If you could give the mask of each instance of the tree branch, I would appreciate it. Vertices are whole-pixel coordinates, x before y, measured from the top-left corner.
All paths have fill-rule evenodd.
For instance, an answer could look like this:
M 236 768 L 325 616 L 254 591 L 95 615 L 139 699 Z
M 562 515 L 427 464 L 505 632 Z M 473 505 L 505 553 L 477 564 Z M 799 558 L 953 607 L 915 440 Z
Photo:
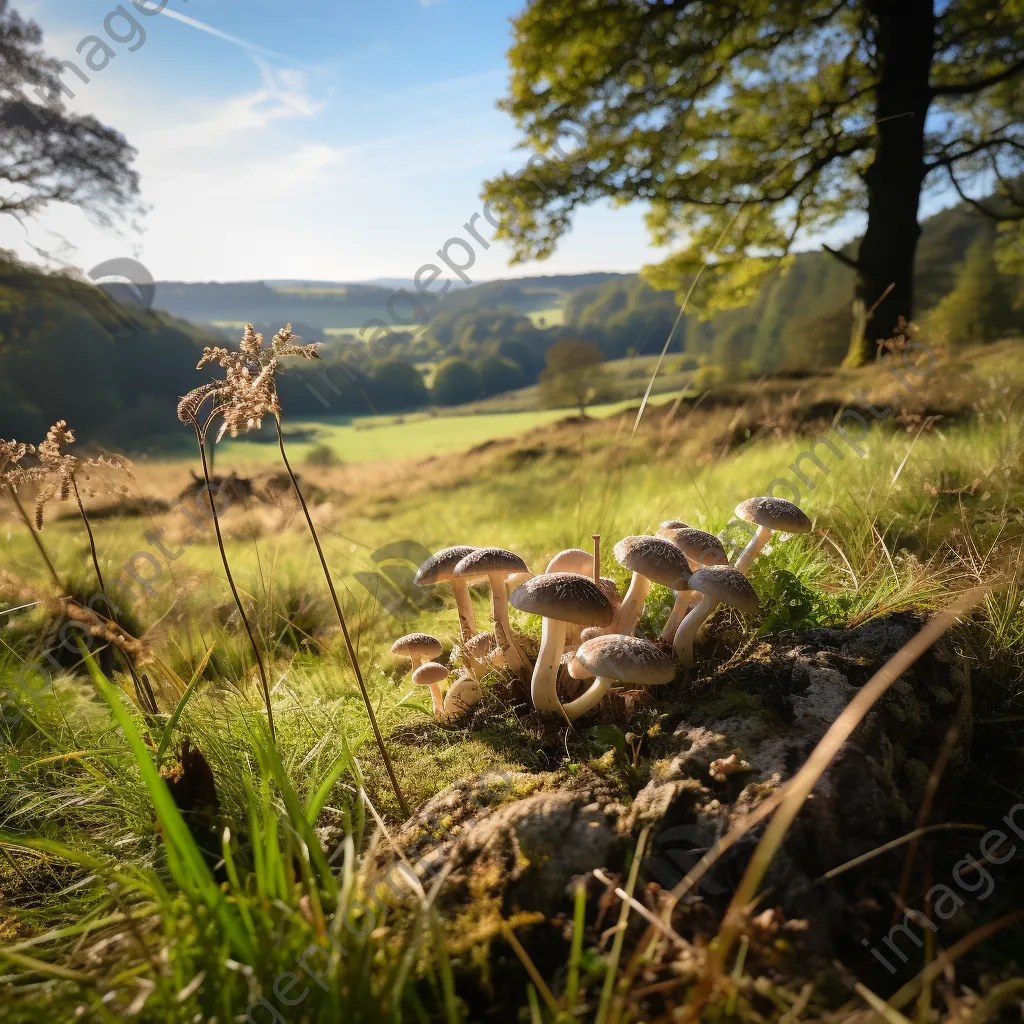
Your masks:
M 932 96 L 961 96 L 974 94 L 1011 78 L 1024 71 L 1024 60 L 1021 60 L 1000 72 L 972 82 L 932 86 L 931 90 Z
M 1024 210 L 1016 212 L 1000 211 L 993 211 L 979 201 L 974 199 L 965 193 L 955 173 L 953 164 L 946 164 L 946 171 L 955 190 L 962 200 L 992 220 L 1001 221 L 1024 221 Z
M 823 244 L 822 248 L 826 252 L 848 267 L 859 273 L 861 269 L 860 265 L 858 261 L 850 257 L 841 251 L 833 248 L 826 244 Z

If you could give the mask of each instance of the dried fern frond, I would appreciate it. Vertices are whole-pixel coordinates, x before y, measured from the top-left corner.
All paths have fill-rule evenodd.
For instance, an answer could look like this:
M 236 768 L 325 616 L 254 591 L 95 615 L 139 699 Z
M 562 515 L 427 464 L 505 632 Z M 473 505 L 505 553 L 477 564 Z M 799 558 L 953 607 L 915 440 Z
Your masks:
M 8 441 L 0 439 L 0 488 L 8 487 L 16 491 L 27 477 L 28 471 L 18 464 L 27 455 L 35 453 L 34 446 L 12 440 Z
M 200 408 L 208 397 L 219 390 L 224 386 L 224 382 L 217 381 L 201 385 L 194 389 L 180 399 L 177 409 L 177 414 L 180 421 L 184 423 L 194 423 Z M 200 362 L 198 369 L 205 364 Z M 213 351 L 207 348 L 206 352 Z
M 114 469 L 131 477 L 131 462 L 120 455 L 102 455 L 81 459 L 63 449 L 75 443 L 75 435 L 64 420 L 58 420 L 48 431 L 45 439 L 35 450 L 40 466 L 24 472 L 24 479 L 36 481 L 40 484 L 35 503 L 35 522 L 37 530 L 41 531 L 44 523 L 45 506 L 54 499 L 64 502 L 70 498 L 77 474 L 83 468 L 89 467 Z
M 227 435 L 234 437 L 261 428 L 264 415 L 277 415 L 281 412 L 275 378 L 281 358 L 318 359 L 317 345 L 299 345 L 290 324 L 278 331 L 269 347 L 265 346 L 263 335 L 255 330 L 252 324 L 246 324 L 237 352 L 218 346 L 205 348 L 197 369 L 214 363 L 224 370 L 226 378 L 196 389 L 183 399 L 179 407 L 179 418 L 192 423 L 199 405 L 213 390 L 219 394 L 215 411 L 223 420 L 216 441 Z

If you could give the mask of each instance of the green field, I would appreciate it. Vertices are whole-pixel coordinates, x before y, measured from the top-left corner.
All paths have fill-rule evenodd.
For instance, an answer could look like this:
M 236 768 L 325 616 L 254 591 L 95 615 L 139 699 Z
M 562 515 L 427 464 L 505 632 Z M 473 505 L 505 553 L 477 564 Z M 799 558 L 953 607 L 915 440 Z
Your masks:
M 369 417 L 350 420 L 291 421 L 289 432 L 301 432 L 303 439 L 290 443 L 291 455 L 300 462 L 314 445 L 329 445 L 343 464 L 386 462 L 460 452 L 492 440 L 514 437 L 574 415 L 571 409 L 551 409 L 519 412 L 433 415 L 427 412 L 405 415 Z M 276 443 L 268 442 L 226 442 L 222 455 L 233 464 L 250 462 L 271 463 L 279 458 Z M 592 406 L 587 413 L 597 419 L 612 416 L 636 404 L 634 399 Z M 661 404 L 675 399 L 679 393 L 653 395 L 651 403 Z

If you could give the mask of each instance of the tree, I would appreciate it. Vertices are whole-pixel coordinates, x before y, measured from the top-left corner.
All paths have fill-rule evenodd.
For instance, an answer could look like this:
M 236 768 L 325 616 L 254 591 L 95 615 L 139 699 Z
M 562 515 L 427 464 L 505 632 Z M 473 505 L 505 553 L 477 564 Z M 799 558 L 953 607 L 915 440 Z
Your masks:
M 588 342 L 565 340 L 555 344 L 547 352 L 546 367 L 540 376 L 541 396 L 546 406 L 555 408 L 570 405 L 577 407 L 581 417 L 586 415 L 586 407 L 605 394 L 609 383 L 607 374 L 602 364 L 604 358 L 599 348 Z
M 1000 183 L 997 203 L 970 201 L 998 220 L 1024 219 L 1024 196 L 1016 179 L 1024 169 L 1024 7 L 1014 0 L 723 0 L 713 3 L 620 0 L 532 0 L 515 21 L 511 86 L 500 106 L 513 115 L 534 155 L 519 174 L 506 173 L 485 184 L 485 195 L 500 218 L 499 236 L 513 240 L 517 261 L 549 256 L 579 207 L 603 200 L 644 202 L 655 243 L 683 245 L 679 252 L 644 274 L 654 286 L 683 290 L 708 259 L 698 298 L 704 314 L 749 302 L 773 267 L 787 263 L 795 243 L 857 210 L 866 213 L 866 229 L 856 253 L 828 251 L 857 272 L 855 304 L 874 313 L 850 345 L 849 361 L 855 365 L 870 356 L 873 341 L 913 314 L 913 266 L 919 231 L 918 210 L 922 189 L 948 181 L 963 198 L 992 178 Z M 562 137 L 577 140 L 570 151 Z
M 926 322 L 929 329 L 944 336 L 954 346 L 995 340 L 1014 325 L 1009 290 L 997 268 L 990 241 L 980 237 L 971 246 L 959 270 L 954 289 L 945 296 L 927 316 Z
M 382 411 L 394 411 L 407 410 L 426 405 L 429 399 L 428 393 L 419 370 L 408 362 L 398 359 L 388 359 L 377 364 L 372 371 L 372 391 L 376 408 Z
M 431 390 L 435 402 L 440 405 L 459 405 L 482 398 L 483 389 L 479 374 L 468 361 L 460 358 L 450 358 L 441 363 L 435 375 Z
M 4 0 L 0 0 L 0 151 L 5 155 L 0 165 L 0 181 L 6 186 L 0 199 L 0 212 L 20 218 L 33 216 L 52 203 L 68 203 L 80 207 L 100 223 L 109 223 L 115 215 L 131 207 L 139 194 L 138 176 L 131 166 L 136 154 L 122 135 L 91 117 L 67 112 L 62 101 L 61 63 L 42 52 L 42 32 L 34 22 L 23 20 Z
M 485 397 L 519 389 L 526 386 L 526 376 L 521 366 L 509 359 L 489 354 L 476 362 L 475 366 L 481 382 L 482 392 Z

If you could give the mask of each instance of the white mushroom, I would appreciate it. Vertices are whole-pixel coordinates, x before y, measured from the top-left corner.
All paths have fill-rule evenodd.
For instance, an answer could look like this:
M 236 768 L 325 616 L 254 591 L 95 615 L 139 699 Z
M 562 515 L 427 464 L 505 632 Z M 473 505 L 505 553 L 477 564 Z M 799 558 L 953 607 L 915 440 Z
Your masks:
M 441 654 L 443 649 L 441 641 L 431 635 L 423 633 L 413 633 L 404 636 L 395 641 L 391 648 L 391 653 L 399 657 L 408 657 L 411 662 L 411 669 L 414 673 L 426 660 L 435 658 Z
M 451 584 L 459 615 L 461 640 L 466 641 L 477 632 L 474 612 L 471 599 L 466 581 L 454 578 L 452 572 L 458 562 L 476 549 L 468 546 L 454 546 L 436 552 L 421 565 L 413 580 L 418 585 L 423 586 L 447 583 Z
M 722 602 L 748 615 L 756 614 L 759 610 L 758 598 L 749 582 L 739 570 L 731 566 L 710 566 L 692 573 L 690 580 L 690 588 L 705 595 L 700 604 L 686 615 L 676 631 L 673 643 L 674 654 L 683 666 L 689 668 L 693 662 L 693 642 L 699 627 Z
M 646 640 L 623 635 L 606 635 L 591 639 L 582 644 L 577 652 L 576 659 L 596 676 L 594 683 L 582 696 L 564 705 L 562 710 L 570 721 L 574 721 L 599 703 L 616 682 L 647 686 L 666 684 L 672 681 L 675 671 L 671 657 Z
M 440 684 L 448 677 L 449 671 L 445 666 L 435 662 L 427 662 L 416 670 L 411 677 L 414 685 L 429 687 L 432 699 L 433 710 L 435 718 L 439 717 L 443 711 L 443 696 Z
M 721 541 L 713 534 L 690 527 L 670 528 L 670 522 L 661 524 L 658 534 L 673 543 L 681 550 L 686 557 L 690 567 L 694 571 L 709 565 L 728 565 L 728 559 Z M 660 635 L 660 639 L 667 643 L 671 642 L 680 622 L 689 609 L 696 606 L 702 596 L 692 591 L 678 591 L 672 610 Z
M 681 550 L 671 542 L 663 538 L 648 536 L 631 536 L 621 540 L 614 546 L 614 554 L 618 562 L 633 573 L 629 588 L 616 614 L 609 633 L 633 634 L 640 616 L 653 581 L 676 591 L 687 589 L 690 572 L 689 564 Z
M 735 568 L 745 575 L 756 558 L 774 531 L 790 533 L 809 533 L 812 525 L 805 513 L 796 505 L 784 499 L 767 496 L 749 498 L 736 506 L 735 513 L 739 518 L 757 525 L 758 529 L 736 561 Z
M 482 699 L 483 691 L 476 679 L 468 674 L 461 674 L 445 694 L 441 719 L 448 724 L 464 715 L 468 710 Z
M 511 573 L 529 573 L 529 568 L 521 557 L 510 551 L 494 547 L 475 549 L 455 565 L 452 571 L 453 579 L 467 580 L 472 578 L 487 577 L 490 585 L 494 626 L 497 645 L 503 653 L 508 667 L 514 672 L 528 671 L 530 666 L 515 642 L 508 618 L 508 597 L 505 587 L 505 580 Z
M 562 654 L 567 625 L 573 623 L 589 626 L 608 626 L 614 613 L 608 599 L 590 579 L 581 575 L 568 573 L 542 574 L 523 584 L 511 595 L 510 602 L 518 610 L 543 616 L 541 644 L 531 682 L 531 697 L 537 711 L 561 713 L 561 705 L 556 692 L 558 668 Z

